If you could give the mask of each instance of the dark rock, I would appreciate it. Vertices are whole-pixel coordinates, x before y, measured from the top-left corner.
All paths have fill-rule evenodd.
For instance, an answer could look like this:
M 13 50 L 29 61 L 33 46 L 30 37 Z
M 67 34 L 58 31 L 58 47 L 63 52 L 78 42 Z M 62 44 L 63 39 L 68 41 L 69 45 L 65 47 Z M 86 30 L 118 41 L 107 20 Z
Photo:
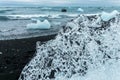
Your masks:
M 67 10 L 65 9 L 61 9 L 61 12 L 67 12 Z
M 55 74 L 56 70 L 52 70 L 49 77 L 51 79 L 55 78 Z

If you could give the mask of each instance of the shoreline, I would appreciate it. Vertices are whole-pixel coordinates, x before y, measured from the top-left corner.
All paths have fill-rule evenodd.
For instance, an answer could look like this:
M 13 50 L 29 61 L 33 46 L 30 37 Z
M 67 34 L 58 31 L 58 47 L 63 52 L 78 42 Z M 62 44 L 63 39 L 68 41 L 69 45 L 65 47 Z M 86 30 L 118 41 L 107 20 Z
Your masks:
M 31 60 L 35 53 L 36 47 L 36 42 L 38 41 L 45 42 L 55 38 L 55 36 L 58 34 L 51 34 L 53 35 L 48 35 L 44 36 L 34 37 L 21 39 L 5 40 L 0 40 L 0 53 L 1 51 L 0 58 L 0 80 L 15 80 L 19 78 L 17 77 L 19 77 L 22 70 L 27 63 Z M 7 78 L 6 76 L 7 74 Z

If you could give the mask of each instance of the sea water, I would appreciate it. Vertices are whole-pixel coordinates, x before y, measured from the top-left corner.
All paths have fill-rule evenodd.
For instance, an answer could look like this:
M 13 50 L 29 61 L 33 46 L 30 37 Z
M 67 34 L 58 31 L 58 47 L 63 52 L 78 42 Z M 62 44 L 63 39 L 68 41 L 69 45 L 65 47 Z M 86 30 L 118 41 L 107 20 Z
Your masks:
M 45 14 L 43 15 L 56 14 L 63 14 L 61 13 L 61 9 L 63 9 L 63 8 L 67 10 L 67 14 L 75 14 L 86 13 L 84 14 L 91 13 L 98 13 L 102 11 L 106 11 L 109 12 L 115 10 L 116 10 L 120 11 L 120 7 L 0 7 L 0 15 L 31 15 L 35 14 L 40 15 L 41 13 L 41 15 Z M 78 9 L 80 8 L 84 10 L 84 12 L 82 11 L 81 13 Z
M 80 14 L 94 14 L 98 13 L 97 14 L 102 12 L 103 11 L 110 12 L 114 10 L 116 10 L 120 11 L 120 8 L 118 7 L 0 7 L 0 40 L 9 39 L 21 38 L 37 36 L 43 35 L 54 34 L 59 31 L 59 28 L 64 24 L 72 19 L 74 19 L 74 17 L 76 17 Z M 46 19 L 50 22 L 52 27 L 48 30 L 27 30 L 26 26 L 31 23 L 32 23 L 33 18 L 34 19 L 39 19 L 40 21 L 44 21 Z M 62 9 L 66 9 L 68 11 L 66 12 L 61 12 Z M 83 11 L 81 11 L 77 9 L 81 9 Z M 33 35 L 30 35 L 31 34 Z

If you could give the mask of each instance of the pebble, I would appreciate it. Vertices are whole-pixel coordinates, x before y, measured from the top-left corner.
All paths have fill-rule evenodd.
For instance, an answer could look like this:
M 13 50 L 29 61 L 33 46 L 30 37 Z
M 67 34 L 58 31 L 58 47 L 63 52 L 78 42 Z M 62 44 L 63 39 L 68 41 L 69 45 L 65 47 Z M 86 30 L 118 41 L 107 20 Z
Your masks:
M 0 56 L 1 55 L 4 53 L 0 52 Z

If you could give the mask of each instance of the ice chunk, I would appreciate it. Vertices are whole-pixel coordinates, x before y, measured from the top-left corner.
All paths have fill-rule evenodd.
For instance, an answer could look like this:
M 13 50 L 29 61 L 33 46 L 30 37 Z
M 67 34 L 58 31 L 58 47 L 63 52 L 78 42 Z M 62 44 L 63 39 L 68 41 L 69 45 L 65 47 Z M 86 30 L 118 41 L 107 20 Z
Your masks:
M 102 12 L 101 17 L 102 20 L 105 21 L 109 21 L 111 19 L 116 17 L 119 13 L 117 10 L 114 10 L 114 11 L 110 13 L 104 12 Z
M 27 29 L 50 29 L 51 25 L 49 21 L 48 20 L 44 20 L 42 23 L 40 20 L 37 20 L 37 23 L 31 23 L 27 25 Z
M 79 17 L 72 21 L 67 23 L 67 25 L 63 27 L 54 40 L 49 41 L 44 44 L 38 44 L 37 48 L 36 55 L 30 62 L 28 65 L 26 65 L 21 74 L 19 80 L 52 80 L 53 77 L 53 80 L 120 80 L 119 76 L 120 69 L 116 69 L 120 66 L 117 62 L 120 58 L 120 37 L 119 39 L 120 33 L 120 29 L 119 25 L 120 25 L 117 21 L 117 17 L 116 16 L 114 21 L 118 23 L 112 23 L 112 21 L 111 20 L 111 25 L 107 24 L 108 27 L 104 28 L 105 27 L 97 28 L 92 28 L 89 26 L 94 26 L 90 24 L 92 23 L 98 19 L 98 22 L 103 23 L 103 21 L 98 18 L 101 16 L 94 16 L 96 17 L 91 16 L 88 20 L 88 16 L 82 15 L 84 16 L 79 16 Z M 104 26 L 103 24 L 99 24 L 100 26 Z
M 0 52 L 0 56 L 1 55 L 4 53 Z
M 85 11 L 81 8 L 77 8 L 79 9 L 77 11 L 83 12 Z

